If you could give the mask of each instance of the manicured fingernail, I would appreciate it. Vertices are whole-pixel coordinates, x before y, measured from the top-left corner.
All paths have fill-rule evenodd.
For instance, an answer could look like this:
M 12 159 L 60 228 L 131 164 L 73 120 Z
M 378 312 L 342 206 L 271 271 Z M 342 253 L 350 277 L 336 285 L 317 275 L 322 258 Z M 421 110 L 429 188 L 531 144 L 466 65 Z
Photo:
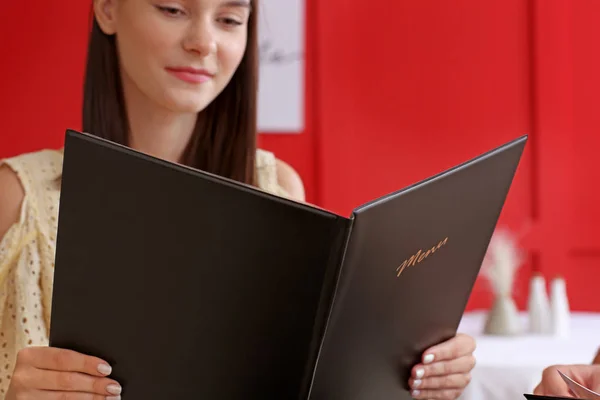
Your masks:
M 421 368 L 416 370 L 416 377 L 417 379 L 421 379 L 424 375 L 424 369 Z
M 97 369 L 101 374 L 106 375 L 110 375 L 112 371 L 112 369 L 109 365 L 105 364 L 99 364 L 97 368 Z
M 423 362 L 426 364 L 428 364 L 434 361 L 435 356 L 432 354 L 428 354 L 424 356 Z
M 415 379 L 413 382 L 413 388 L 416 388 L 420 386 L 422 382 L 423 381 L 419 379 Z
M 419 396 L 420 392 L 419 390 L 413 390 L 411 393 L 412 397 L 416 397 Z
M 120 395 L 122 390 L 122 389 L 119 385 L 111 384 L 107 386 L 106 390 L 111 394 L 116 395 Z

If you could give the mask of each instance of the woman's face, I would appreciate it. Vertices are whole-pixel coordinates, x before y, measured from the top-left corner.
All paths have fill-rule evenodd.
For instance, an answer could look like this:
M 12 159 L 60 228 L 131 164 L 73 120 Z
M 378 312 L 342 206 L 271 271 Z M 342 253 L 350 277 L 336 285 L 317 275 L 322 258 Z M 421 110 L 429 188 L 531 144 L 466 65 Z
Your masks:
M 209 105 L 229 83 L 245 53 L 251 0 L 95 0 L 95 12 L 99 25 L 106 34 L 115 34 L 121 67 L 124 90 L 128 100 L 140 95 L 174 112 L 199 112 Z

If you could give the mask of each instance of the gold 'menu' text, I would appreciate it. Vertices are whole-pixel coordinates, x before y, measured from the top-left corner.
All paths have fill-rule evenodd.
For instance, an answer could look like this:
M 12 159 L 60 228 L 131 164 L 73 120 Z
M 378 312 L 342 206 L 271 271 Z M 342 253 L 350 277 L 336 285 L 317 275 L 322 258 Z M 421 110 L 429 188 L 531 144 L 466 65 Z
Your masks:
M 424 251 L 421 249 L 415 254 L 409 258 L 403 261 L 403 263 L 396 269 L 398 278 L 407 267 L 415 266 L 423 261 L 442 247 L 447 244 L 448 240 L 448 236 L 445 239 L 441 241 L 436 245 L 431 248 Z

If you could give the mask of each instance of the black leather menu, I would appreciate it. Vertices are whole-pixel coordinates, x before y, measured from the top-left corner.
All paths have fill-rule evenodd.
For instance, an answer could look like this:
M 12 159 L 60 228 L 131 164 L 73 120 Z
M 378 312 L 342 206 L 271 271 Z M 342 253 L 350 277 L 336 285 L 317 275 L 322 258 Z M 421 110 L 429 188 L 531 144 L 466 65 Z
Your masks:
M 526 135 L 436 176 L 356 208 L 349 218 L 279 197 L 253 187 L 184 166 L 163 161 L 94 136 L 69 130 L 66 134 L 59 218 L 50 339 L 52 346 L 67 348 L 104 358 L 113 365 L 113 377 L 123 384 L 123 397 L 130 400 L 155 399 L 281 400 L 294 399 L 339 400 L 410 399 L 406 383 L 412 366 L 427 347 L 454 336 L 527 141 Z

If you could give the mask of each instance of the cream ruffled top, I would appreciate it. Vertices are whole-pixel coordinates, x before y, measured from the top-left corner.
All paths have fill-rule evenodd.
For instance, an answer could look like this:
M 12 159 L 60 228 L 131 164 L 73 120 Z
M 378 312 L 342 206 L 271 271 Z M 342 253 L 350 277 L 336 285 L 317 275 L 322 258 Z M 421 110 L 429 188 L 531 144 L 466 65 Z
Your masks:
M 0 400 L 4 399 L 15 363 L 17 353 L 23 348 L 29 346 L 47 346 L 49 339 L 50 314 L 59 199 L 59 179 L 62 169 L 63 155 L 61 151 L 44 150 L 1 161 L 8 166 L 17 174 L 25 193 L 19 221 L 12 226 L 0 242 Z M 287 197 L 285 190 L 278 184 L 275 157 L 269 152 L 258 149 L 256 158 L 258 186 L 265 191 Z

